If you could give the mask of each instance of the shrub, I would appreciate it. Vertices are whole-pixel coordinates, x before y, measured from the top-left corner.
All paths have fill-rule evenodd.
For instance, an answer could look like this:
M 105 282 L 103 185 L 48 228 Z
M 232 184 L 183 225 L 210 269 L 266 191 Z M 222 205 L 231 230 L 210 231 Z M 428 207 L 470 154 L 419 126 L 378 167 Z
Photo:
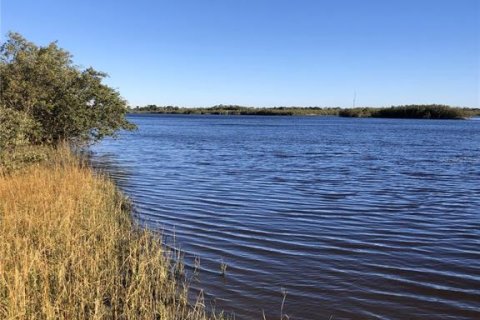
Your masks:
M 27 145 L 31 139 L 35 139 L 37 127 L 38 127 L 35 121 L 24 112 L 19 111 L 3 107 L 0 107 L 0 151 L 11 151 L 17 147 Z
M 125 119 L 127 108 L 126 102 L 117 91 L 103 84 L 103 79 L 108 75 L 90 68 L 83 70 L 73 64 L 71 54 L 57 46 L 55 42 L 45 46 L 38 46 L 28 41 L 17 33 L 10 33 L 7 40 L 0 48 L 0 74 L 1 78 L 0 89 L 1 105 L 10 112 L 16 111 L 28 118 L 37 126 L 35 135 L 26 135 L 31 143 L 55 145 L 63 141 L 78 144 L 94 142 L 106 136 L 112 136 L 120 129 L 131 129 L 135 127 Z M 1 131 L 5 131 L 2 125 Z M 10 136 L 8 132 L 4 134 Z

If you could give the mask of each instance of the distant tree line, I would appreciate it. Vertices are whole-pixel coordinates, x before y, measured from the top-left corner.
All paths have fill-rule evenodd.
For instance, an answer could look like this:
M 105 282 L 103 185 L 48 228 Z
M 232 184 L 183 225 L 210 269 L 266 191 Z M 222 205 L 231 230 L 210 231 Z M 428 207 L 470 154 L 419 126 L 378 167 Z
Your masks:
M 285 115 L 289 116 L 296 115 L 312 115 L 337 116 L 341 108 L 337 107 L 333 108 L 311 107 L 283 107 L 261 108 L 250 107 L 235 105 L 218 105 L 206 108 L 186 108 L 174 106 L 166 106 L 148 105 L 143 107 L 138 106 L 130 110 L 130 112 L 137 113 L 148 113 L 171 114 L 199 114 L 222 115 Z
M 250 107 L 235 105 L 218 105 L 206 108 L 187 108 L 175 106 L 159 106 L 151 104 L 142 107 L 138 106 L 129 110 L 133 113 L 183 114 L 199 114 L 222 115 L 272 115 L 295 116 L 330 116 L 353 117 L 371 117 L 394 118 L 442 119 L 461 119 L 471 117 L 476 115 L 480 116 L 480 109 L 456 108 L 444 105 L 417 105 L 395 106 L 384 108 L 362 107 L 364 108 L 347 108 L 343 109 L 338 107 L 282 107 L 260 108 Z

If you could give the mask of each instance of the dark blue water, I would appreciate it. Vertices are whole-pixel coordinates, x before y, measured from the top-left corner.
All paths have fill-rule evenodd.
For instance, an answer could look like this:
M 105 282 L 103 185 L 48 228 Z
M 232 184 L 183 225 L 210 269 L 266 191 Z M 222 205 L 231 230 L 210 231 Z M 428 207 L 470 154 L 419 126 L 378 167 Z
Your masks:
M 136 132 L 122 134 L 119 140 L 108 140 L 93 148 L 95 165 L 107 169 L 134 201 L 140 220 L 152 228 L 164 228 L 166 234 L 176 233 L 176 243 L 182 247 L 190 273 L 196 256 L 200 258 L 200 274 L 193 283 L 193 287 L 204 287 L 207 304 L 236 314 L 236 319 L 260 319 L 264 310 L 266 317 L 280 319 L 283 291 L 287 294 L 283 311 L 292 319 L 480 319 L 480 120 L 450 121 L 326 118 L 322 117 L 162 116 L 143 115 L 129 117 L 140 129 Z M 227 266 L 226 278 L 221 276 L 220 266 L 222 260 Z

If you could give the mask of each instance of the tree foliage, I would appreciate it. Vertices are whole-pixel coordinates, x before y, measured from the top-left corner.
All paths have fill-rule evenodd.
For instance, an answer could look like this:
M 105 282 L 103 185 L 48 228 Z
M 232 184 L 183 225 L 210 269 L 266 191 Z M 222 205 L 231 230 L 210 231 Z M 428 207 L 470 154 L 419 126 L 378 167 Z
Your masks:
M 2 134 L 5 139 L 13 135 L 18 139 L 19 135 L 33 144 L 46 144 L 55 145 L 62 141 L 78 144 L 94 142 L 106 136 L 113 136 L 118 130 L 135 128 L 125 118 L 127 110 L 126 102 L 117 91 L 101 83 L 107 75 L 92 68 L 82 69 L 72 63 L 72 55 L 59 47 L 55 41 L 46 46 L 38 46 L 28 41 L 18 33 L 9 33 L 7 40 L 0 46 L 0 113 L 7 116 L 0 117 Z M 15 127 L 15 122 L 24 121 L 23 129 L 15 133 L 6 133 L 7 126 Z
M 25 145 L 29 144 L 29 136 L 32 136 L 36 126 L 34 121 L 24 113 L 14 110 L 15 109 L 0 108 L 0 150 L 9 150 L 19 146 Z

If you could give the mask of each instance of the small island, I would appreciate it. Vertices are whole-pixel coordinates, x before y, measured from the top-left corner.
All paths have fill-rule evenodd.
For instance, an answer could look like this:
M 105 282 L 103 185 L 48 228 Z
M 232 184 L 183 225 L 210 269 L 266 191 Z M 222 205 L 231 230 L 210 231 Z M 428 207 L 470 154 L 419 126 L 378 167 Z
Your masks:
M 384 118 L 422 119 L 465 119 L 480 115 L 480 109 L 459 108 L 443 105 L 406 105 L 404 106 L 393 106 L 389 108 L 358 108 L 344 109 L 339 112 L 339 116 L 346 117 L 361 117 Z
M 418 119 L 465 119 L 480 115 L 480 109 L 452 107 L 453 106 L 435 104 L 425 105 L 412 105 L 385 107 L 381 108 L 369 107 L 346 108 L 334 107 L 272 107 L 268 108 L 264 107 L 250 107 L 235 105 L 218 105 L 206 108 L 201 108 L 170 106 L 159 106 L 151 104 L 143 107 L 138 106 L 134 108 L 130 108 L 129 112 L 135 114 L 147 113 L 152 114 L 182 114 L 205 115 L 253 115 L 276 116 L 333 116 L 363 118 L 367 117 L 376 118 L 395 118 Z

